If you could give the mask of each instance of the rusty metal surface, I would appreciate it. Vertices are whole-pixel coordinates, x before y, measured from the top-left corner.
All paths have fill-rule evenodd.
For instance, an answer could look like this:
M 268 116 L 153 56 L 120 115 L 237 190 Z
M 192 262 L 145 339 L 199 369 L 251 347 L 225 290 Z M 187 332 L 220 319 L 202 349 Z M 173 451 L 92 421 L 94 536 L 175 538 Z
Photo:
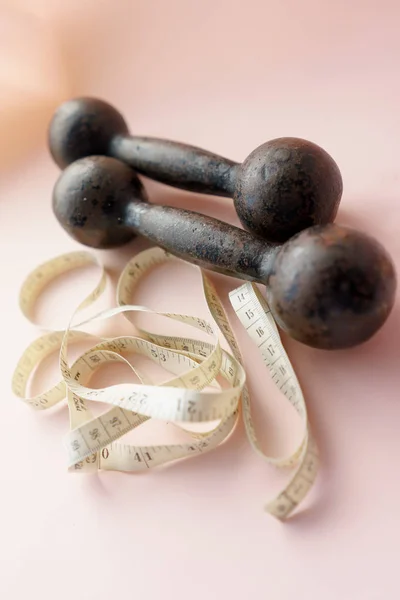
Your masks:
M 128 128 L 122 116 L 107 103 L 101 100 L 83 97 L 69 100 L 60 105 L 54 114 L 48 128 L 48 144 L 51 155 L 56 164 L 62 169 L 78 159 L 88 156 L 107 155 L 110 142 L 115 135 L 128 134 Z
M 278 248 L 255 236 L 239 228 L 232 226 L 214 218 L 206 216 L 183 209 L 147 204 L 143 204 L 139 206 L 135 204 L 129 210 L 129 222 L 137 233 L 142 235 L 164 249 L 185 260 L 203 267 L 223 274 L 263 283 L 265 274 L 266 262 L 272 260 Z
M 173 254 L 212 270 L 266 284 L 269 304 L 278 324 L 294 338 L 310 346 L 327 349 L 347 348 L 366 341 L 383 325 L 393 305 L 396 285 L 395 271 L 390 257 L 381 245 L 372 238 L 354 230 L 335 225 L 319 226 L 303 231 L 282 245 L 271 244 L 247 232 L 212 218 L 185 210 L 148 204 L 145 191 L 134 171 L 120 161 L 105 157 L 92 157 L 77 161 L 69 166 L 59 178 L 54 189 L 53 208 L 58 221 L 70 235 L 81 243 L 98 248 L 108 248 L 124 244 L 136 234 L 141 234 Z
M 135 232 L 126 224 L 127 218 L 127 211 L 133 202 L 147 202 L 146 191 L 134 172 L 117 160 L 109 158 L 97 157 L 91 157 L 76 161 L 67 168 L 58 179 L 54 187 L 52 203 L 53 211 L 62 227 L 66 230 L 69 235 L 80 243 L 91 247 L 104 249 L 117 247 L 126 244 L 135 237 Z M 104 161 L 108 162 L 105 169 Z
M 109 151 L 109 155 L 125 162 L 132 167 L 139 173 L 173 187 L 204 194 L 208 194 L 226 197 L 232 197 L 236 186 L 236 176 L 238 163 L 197 147 L 178 142 L 156 138 L 118 135 L 113 138 Z
M 239 169 L 234 200 L 237 213 L 244 227 L 254 233 L 261 235 L 268 231 L 268 239 L 272 241 L 283 242 L 297 233 L 311 226 L 330 223 L 335 219 L 341 198 L 343 189 L 341 174 L 335 162 L 322 148 L 308 141 L 295 138 L 279 138 L 265 143 L 252 152 Z
M 318 348 L 331 349 L 352 347 L 366 341 L 383 325 L 391 311 L 395 300 L 396 276 L 393 262 L 384 248 L 373 238 L 356 230 L 336 225 L 326 225 L 305 230 L 284 244 L 277 256 L 268 281 L 267 297 L 278 324 L 294 338 L 304 343 Z
M 49 128 L 49 147 L 54 160 L 61 168 L 83 156 L 103 154 L 114 157 L 125 162 L 142 174 L 172 186 L 202 193 L 233 197 L 238 216 L 244 228 L 270 241 L 283 242 L 298 232 L 310 226 L 332 222 L 335 218 L 342 194 L 342 178 L 337 165 L 327 152 L 315 144 L 306 140 L 288 137 L 272 140 L 260 146 L 249 155 L 242 165 L 202 149 L 182 143 L 154 138 L 129 136 L 125 121 L 118 111 L 109 104 L 97 99 L 80 98 L 68 101 L 56 111 Z

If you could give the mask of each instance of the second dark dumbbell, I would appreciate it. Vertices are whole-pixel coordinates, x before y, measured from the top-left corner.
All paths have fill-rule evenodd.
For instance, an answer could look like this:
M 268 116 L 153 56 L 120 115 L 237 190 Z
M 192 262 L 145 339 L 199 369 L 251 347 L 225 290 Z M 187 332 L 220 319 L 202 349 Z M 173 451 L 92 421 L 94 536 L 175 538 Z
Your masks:
M 149 204 L 145 190 L 135 172 L 125 164 L 112 158 L 91 156 L 77 161 L 68 166 L 57 180 L 53 194 L 53 211 L 59 223 L 70 236 L 82 244 L 97 248 L 108 248 L 122 246 L 139 234 L 180 258 L 218 272 L 266 285 L 267 302 L 278 325 L 292 337 L 312 347 L 332 350 L 352 347 L 369 339 L 385 322 L 393 307 L 396 289 L 396 273 L 390 256 L 377 240 L 358 231 L 333 224 L 306 229 L 283 244 L 273 244 L 238 228 L 192 211 Z

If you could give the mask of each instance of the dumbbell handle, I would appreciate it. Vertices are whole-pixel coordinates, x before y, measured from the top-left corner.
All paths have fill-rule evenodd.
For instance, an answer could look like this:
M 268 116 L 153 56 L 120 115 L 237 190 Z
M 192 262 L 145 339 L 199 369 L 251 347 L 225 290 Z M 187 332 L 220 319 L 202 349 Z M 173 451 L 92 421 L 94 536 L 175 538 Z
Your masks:
M 101 156 L 92 156 L 70 164 L 56 182 L 53 193 L 53 210 L 59 222 L 74 239 L 89 246 L 107 248 L 124 245 L 138 232 L 169 252 L 196 264 L 222 273 L 265 284 L 268 301 L 272 314 L 281 328 L 294 338 L 313 347 L 332 349 L 350 347 L 367 340 L 381 327 L 393 307 L 396 287 L 396 274 L 391 258 L 377 241 L 359 232 L 334 225 L 325 225 L 304 230 L 282 244 L 271 244 L 259 237 L 210 217 L 186 210 L 149 204 L 144 187 L 131 168 L 117 159 Z
M 132 227 L 136 233 L 141 235 L 152 241 L 158 246 L 185 260 L 211 270 L 242 279 L 258 282 L 267 285 L 276 253 L 281 246 L 276 244 L 272 244 L 243 230 L 213 218 L 178 208 L 133 202 L 127 212 L 126 225 Z
M 228 197 L 233 197 L 235 189 L 237 170 L 240 164 L 197 147 L 177 142 L 155 138 L 124 135 L 116 135 L 110 142 L 109 155 L 128 164 L 136 170 L 150 178 L 175 187 L 199 193 Z

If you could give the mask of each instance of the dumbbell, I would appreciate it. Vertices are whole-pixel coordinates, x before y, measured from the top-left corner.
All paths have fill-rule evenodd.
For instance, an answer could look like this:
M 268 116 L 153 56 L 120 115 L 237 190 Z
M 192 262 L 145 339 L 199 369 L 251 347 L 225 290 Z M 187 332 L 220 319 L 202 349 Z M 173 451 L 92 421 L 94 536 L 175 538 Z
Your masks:
M 136 234 L 140 234 L 176 256 L 205 268 L 236 277 L 264 284 L 269 305 L 277 324 L 293 338 L 312 347 L 331 350 L 352 347 L 369 339 L 385 322 L 393 306 L 396 286 L 395 270 L 389 254 L 374 238 L 353 229 L 332 224 L 314 226 L 298 233 L 283 244 L 270 243 L 246 231 L 210 217 L 187 210 L 149 204 L 144 187 L 135 172 L 126 164 L 110 157 L 97 156 L 80 159 L 70 164 L 58 178 L 53 191 L 53 210 L 59 222 L 72 238 L 85 245 L 97 248 L 111 248 L 128 243 Z
M 118 111 L 104 101 L 93 98 L 77 98 L 65 102 L 56 111 L 49 126 L 48 139 L 51 154 L 56 163 L 62 168 L 82 157 L 93 155 L 104 155 L 116 158 L 125 162 L 141 174 L 172 186 L 206 194 L 233 197 L 237 214 L 244 228 L 270 241 L 284 242 L 296 233 L 310 226 L 327 224 L 335 219 L 343 191 L 342 179 L 338 166 L 328 153 L 317 145 L 307 140 L 287 137 L 271 140 L 256 149 L 240 164 L 199 148 L 176 142 L 148 137 L 130 136 L 125 120 Z

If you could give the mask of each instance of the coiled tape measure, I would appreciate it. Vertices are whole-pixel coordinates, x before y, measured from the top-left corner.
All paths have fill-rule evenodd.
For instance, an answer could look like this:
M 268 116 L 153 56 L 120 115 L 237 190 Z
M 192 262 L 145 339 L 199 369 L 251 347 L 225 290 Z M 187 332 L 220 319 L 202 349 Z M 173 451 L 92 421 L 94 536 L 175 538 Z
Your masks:
M 211 324 L 195 316 L 156 312 L 132 302 L 137 284 L 154 267 L 173 260 L 181 260 L 158 248 L 151 248 L 140 253 L 128 262 L 119 279 L 117 290 L 117 306 L 80 322 L 76 319 L 79 311 L 95 302 L 105 289 L 107 280 L 105 269 L 93 254 L 85 251 L 64 254 L 41 265 L 28 275 L 20 290 L 20 307 L 25 317 L 32 322 L 32 309 L 45 286 L 60 274 L 80 267 L 94 265 L 101 269 L 101 277 L 96 287 L 74 312 L 66 330 L 49 331 L 30 344 L 19 360 L 12 379 L 12 389 L 16 396 L 35 410 L 47 410 L 66 398 L 69 411 L 70 429 L 65 438 L 68 470 L 83 473 L 99 470 L 141 471 L 212 450 L 227 438 L 242 414 L 248 439 L 254 450 L 275 467 L 291 467 L 295 469 L 291 479 L 282 492 L 266 505 L 267 512 L 281 520 L 286 519 L 304 498 L 314 483 L 318 468 L 318 451 L 310 432 L 305 401 L 295 373 L 282 344 L 277 328 L 267 305 L 255 285 L 247 282 L 229 293 L 230 301 L 240 321 L 258 348 L 273 381 L 298 413 L 304 425 L 304 433 L 300 445 L 290 457 L 272 459 L 263 452 L 257 438 L 251 414 L 251 403 L 241 356 L 238 345 L 215 287 L 201 268 L 194 267 L 201 272 L 204 294 L 215 323 Z M 139 335 L 113 338 L 100 338 L 80 329 L 86 324 L 122 314 L 131 322 L 138 312 L 160 315 L 193 327 L 206 333 L 210 341 L 162 335 L 138 328 Z M 183 423 L 205 423 L 217 420 L 218 425 L 206 432 L 193 432 L 180 427 L 192 437 L 191 443 L 154 446 L 134 446 L 120 442 L 123 436 L 151 418 Z M 44 358 L 59 349 L 60 383 L 35 397 L 27 397 L 28 382 L 33 371 Z M 141 383 L 122 383 L 99 389 L 88 387 L 89 379 L 98 368 L 112 360 L 127 364 L 136 374 Z M 142 355 L 165 368 L 174 376 L 160 385 L 155 385 L 150 379 L 132 366 L 124 355 L 132 353 Z M 68 358 L 69 343 L 96 338 L 97 343 L 70 364 Z M 105 403 L 110 406 L 102 415 L 94 417 L 87 405 L 87 400 Z M 221 348 L 217 326 L 228 343 L 231 353 Z M 221 375 L 229 386 L 222 388 L 216 380 Z

